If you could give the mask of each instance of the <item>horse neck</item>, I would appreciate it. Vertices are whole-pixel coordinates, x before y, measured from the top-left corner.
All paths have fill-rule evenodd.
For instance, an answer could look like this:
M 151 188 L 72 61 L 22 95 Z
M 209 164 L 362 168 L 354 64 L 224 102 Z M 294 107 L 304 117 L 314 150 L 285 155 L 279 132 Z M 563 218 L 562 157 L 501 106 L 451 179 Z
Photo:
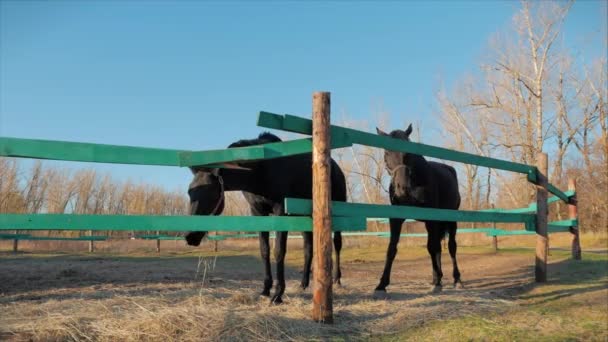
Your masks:
M 224 183 L 224 187 L 225 191 L 244 191 L 254 193 L 258 190 L 258 185 L 255 178 L 254 174 L 255 174 L 254 170 L 248 169 L 249 170 L 237 169 L 222 169 L 221 173 L 222 179 Z

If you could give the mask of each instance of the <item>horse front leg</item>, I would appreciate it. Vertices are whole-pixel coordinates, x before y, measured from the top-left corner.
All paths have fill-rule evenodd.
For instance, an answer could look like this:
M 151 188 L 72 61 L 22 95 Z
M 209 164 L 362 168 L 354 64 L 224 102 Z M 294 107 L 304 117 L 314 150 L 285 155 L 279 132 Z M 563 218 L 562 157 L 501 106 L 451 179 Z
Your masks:
M 302 279 L 300 287 L 303 291 L 309 286 L 311 269 L 312 262 L 313 244 L 313 237 L 312 232 L 303 232 L 304 248 L 304 266 Z
M 277 232 L 275 242 L 275 258 L 277 266 L 277 283 L 275 289 L 275 293 L 271 300 L 271 304 L 282 304 L 282 296 L 285 291 L 285 284 L 286 286 L 284 271 L 284 264 L 287 246 L 287 242 L 288 232 Z
M 427 250 L 431 258 L 432 266 L 433 271 L 432 292 L 440 292 L 442 289 L 442 278 L 443 276 L 441 264 L 441 240 L 443 236 L 444 232 L 441 228 L 441 225 L 429 222 L 427 222 L 426 225 L 428 237 L 427 240 Z
M 379 284 L 375 289 L 376 293 L 378 292 L 382 292 L 386 293 L 386 288 L 390 283 L 390 277 L 392 265 L 398 250 L 397 251 L 397 246 L 399 242 L 402 226 L 404 219 L 390 219 L 390 239 L 388 247 L 387 252 L 384 270 Z
M 259 236 L 260 250 L 262 261 L 264 265 L 264 270 L 265 274 L 264 279 L 264 285 L 263 290 L 261 294 L 263 296 L 269 297 L 271 288 L 273 283 L 271 266 L 270 259 L 270 251 L 269 236 L 269 232 L 261 232 Z

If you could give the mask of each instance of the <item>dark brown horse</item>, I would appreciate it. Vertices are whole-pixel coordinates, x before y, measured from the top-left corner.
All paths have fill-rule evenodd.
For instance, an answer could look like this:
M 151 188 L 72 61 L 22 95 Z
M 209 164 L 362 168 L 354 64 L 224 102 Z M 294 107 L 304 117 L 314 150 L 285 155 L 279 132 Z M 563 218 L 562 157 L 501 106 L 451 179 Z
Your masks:
M 284 215 L 284 199 L 287 197 L 312 199 L 312 153 L 274 159 L 264 160 L 238 164 L 243 169 L 192 167 L 194 175 L 188 191 L 190 199 L 192 215 L 219 215 L 224 208 L 224 191 L 242 191 L 250 207 L 253 216 Z M 288 232 L 276 232 L 275 257 L 277 265 L 277 281 L 275 293 L 271 300 L 272 303 L 281 303 L 285 288 L 284 265 Z M 265 269 L 264 286 L 261 294 L 268 297 L 273 283 L 270 260 L 269 231 L 260 232 L 260 250 Z M 344 174 L 336 162 L 332 160 L 331 169 L 332 199 L 338 201 L 346 201 L 346 187 Z M 309 284 L 312 256 L 312 232 L 304 232 L 303 236 L 304 240 L 304 267 L 301 288 L 306 289 Z M 261 133 L 257 139 L 241 140 L 230 145 L 229 148 L 249 146 L 282 141 L 271 133 Z M 340 284 L 340 253 L 342 245 L 341 232 L 334 232 L 334 241 L 336 256 L 336 265 L 334 269 L 334 282 Z M 198 246 L 207 232 L 191 232 L 185 237 L 189 245 Z
M 391 177 L 389 191 L 391 204 L 443 209 L 458 209 L 461 201 L 460 197 L 456 172 L 454 168 L 445 164 L 428 161 L 421 155 L 385 150 L 385 165 Z M 457 265 L 456 256 L 457 247 L 456 238 L 457 223 L 445 221 L 424 221 L 428 235 L 427 244 L 427 249 L 432 261 L 433 277 L 433 291 L 440 291 L 442 287 L 441 246 L 441 241 L 447 233 L 449 237 L 448 246 L 453 265 L 454 286 L 461 286 L 460 273 Z M 384 271 L 376 290 L 386 292 L 386 288 L 390 282 L 391 267 L 397 252 L 397 248 L 404 219 L 390 219 L 390 226 L 391 234 Z M 395 130 L 388 134 L 377 128 L 378 134 L 408 141 L 413 127 L 409 125 L 406 131 Z

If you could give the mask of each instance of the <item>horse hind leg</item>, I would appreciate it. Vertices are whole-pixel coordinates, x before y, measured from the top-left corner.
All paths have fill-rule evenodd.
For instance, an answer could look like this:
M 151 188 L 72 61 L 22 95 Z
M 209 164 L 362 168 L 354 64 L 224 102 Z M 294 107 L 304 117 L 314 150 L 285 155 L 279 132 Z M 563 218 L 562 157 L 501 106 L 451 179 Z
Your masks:
M 273 283 L 271 266 L 270 259 L 270 253 L 269 232 L 261 232 L 259 237 L 260 241 L 260 250 L 262 261 L 264 265 L 264 270 L 265 274 L 264 281 L 264 286 L 261 295 L 268 297 L 270 296 L 270 291 L 272 287 Z
M 275 288 L 275 293 L 271 300 L 271 304 L 279 304 L 283 303 L 282 297 L 285 291 L 286 283 L 285 281 L 284 264 L 286 252 L 288 232 L 277 232 L 275 242 L 275 254 L 276 264 L 277 282 Z
M 341 277 L 340 258 L 340 254 L 342 247 L 342 237 L 341 232 L 335 232 L 334 235 L 333 240 L 335 252 L 335 260 L 336 260 L 334 268 L 334 284 L 339 285 L 341 285 Z
M 313 239 L 312 232 L 303 232 L 304 248 L 304 266 L 301 284 L 300 285 L 301 290 L 305 290 L 309 285 L 310 281 L 311 267 L 312 261 L 313 243 Z
M 450 222 L 448 232 L 449 236 L 448 249 L 452 260 L 453 268 L 454 288 L 464 288 L 461 280 L 461 275 L 457 264 L 457 260 L 456 256 L 457 250 L 456 234 L 457 224 L 454 222 Z

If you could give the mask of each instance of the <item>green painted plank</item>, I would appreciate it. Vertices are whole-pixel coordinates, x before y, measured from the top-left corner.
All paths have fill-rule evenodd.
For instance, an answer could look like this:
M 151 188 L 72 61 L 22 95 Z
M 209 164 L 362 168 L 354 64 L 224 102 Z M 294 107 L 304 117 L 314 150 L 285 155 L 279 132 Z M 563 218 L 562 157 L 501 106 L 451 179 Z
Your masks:
M 179 153 L 179 162 L 180 166 L 192 166 L 205 165 L 235 161 L 243 161 L 264 159 L 264 148 L 261 144 L 257 146 L 253 146 L 227 149 L 203 151 L 184 151 Z
M 214 231 L 310 231 L 312 226 L 312 218 L 306 217 L 272 216 L 268 217 L 253 216 L 150 216 L 128 215 L 83 215 L 61 214 L 0 214 L 0 230 L 11 230 L 15 229 L 30 230 L 129 230 L 142 231 L 151 230 L 174 231 L 199 231 L 203 230 Z M 334 230 L 354 231 L 367 229 L 365 219 L 361 217 L 336 217 L 332 220 Z
M 84 143 L 59 141 L 27 139 L 0 137 L 0 156 L 58 160 L 88 162 L 147 165 L 179 166 L 179 162 L 178 153 L 183 152 L 178 150 L 147 148 L 139 147 Z
M 535 235 L 536 233 L 532 231 L 522 230 L 511 230 L 513 231 L 505 230 L 499 230 L 497 231 L 492 233 L 488 233 L 485 235 L 490 236 L 511 236 L 530 235 Z
M 491 212 L 514 213 L 529 213 L 536 212 L 537 207 L 537 203 L 532 203 L 527 207 L 523 208 L 507 209 L 496 208 L 492 209 L 484 209 L 479 211 L 486 212 Z M 551 196 L 553 197 L 548 198 L 547 203 L 550 204 L 561 200 L 561 198 L 556 196 Z M 571 197 L 576 193 L 570 190 L 563 193 L 566 195 L 564 196 Z
M 184 151 L 179 154 L 181 166 L 190 166 L 207 165 L 226 162 L 239 162 L 278 158 L 312 152 L 312 142 L 311 138 L 306 138 L 294 140 L 243 147 L 211 151 Z M 350 142 L 344 139 L 334 139 L 332 142 L 332 148 L 338 148 L 351 146 Z
M 246 161 L 277 158 L 296 154 L 309 153 L 313 150 L 310 138 L 246 147 L 205 151 L 191 151 L 162 149 L 87 143 L 58 141 L 11 138 L 0 138 L 0 156 L 45 159 L 72 161 L 146 165 L 180 166 L 211 165 L 221 168 L 221 163 L 237 161 Z M 351 146 L 350 142 L 345 139 L 334 139 L 331 146 L 335 148 Z
M 20 240 L 43 241 L 104 241 L 108 239 L 108 237 L 104 236 L 91 236 L 69 237 L 45 237 L 31 236 L 24 239 L 20 239 Z
M 464 211 L 441 209 L 435 209 L 407 206 L 397 206 L 351 203 L 332 201 L 332 214 L 336 216 L 354 216 L 408 218 L 419 220 L 452 221 L 463 222 L 507 222 L 505 223 L 521 222 L 529 224 L 533 224 L 535 219 L 535 214 L 498 213 L 471 211 Z M 285 201 L 285 211 L 290 214 L 309 215 L 312 211 L 312 200 L 288 198 Z
M 559 227 L 567 227 L 578 226 L 578 219 L 573 219 L 575 220 L 568 220 L 554 221 L 547 223 L 550 225 L 548 226 Z
M 441 159 L 460 162 L 526 174 L 536 173 L 536 168 L 528 165 L 486 157 L 476 155 L 423 144 L 405 141 L 393 138 L 332 125 L 331 130 L 332 136 L 347 137 L 352 143 L 383 148 L 396 151 L 418 154 Z M 284 115 L 282 121 L 276 117 L 280 115 L 267 112 L 260 112 L 258 118 L 258 125 L 266 127 L 310 135 L 312 132 L 312 122 L 311 120 L 291 115 Z
M 562 192 L 560 189 L 553 185 L 554 184 L 549 183 L 547 188 L 549 192 L 553 194 L 560 199 L 566 203 L 569 203 L 570 199 L 570 197 L 566 192 Z
M 367 218 L 367 221 L 370 222 L 375 222 L 387 224 L 389 223 L 389 218 Z M 404 221 L 408 223 L 413 222 L 418 222 L 415 220 L 411 219 L 407 219 Z
M 548 230 L 550 233 L 559 232 L 570 232 L 570 226 L 565 226 L 555 225 L 550 224 L 549 223 Z
M 0 234 L 0 239 L 4 240 L 8 240 L 21 239 L 26 238 L 32 236 L 29 234 Z
M 135 239 L 154 240 L 184 240 L 184 236 L 179 236 L 159 235 L 139 235 L 134 237 Z

